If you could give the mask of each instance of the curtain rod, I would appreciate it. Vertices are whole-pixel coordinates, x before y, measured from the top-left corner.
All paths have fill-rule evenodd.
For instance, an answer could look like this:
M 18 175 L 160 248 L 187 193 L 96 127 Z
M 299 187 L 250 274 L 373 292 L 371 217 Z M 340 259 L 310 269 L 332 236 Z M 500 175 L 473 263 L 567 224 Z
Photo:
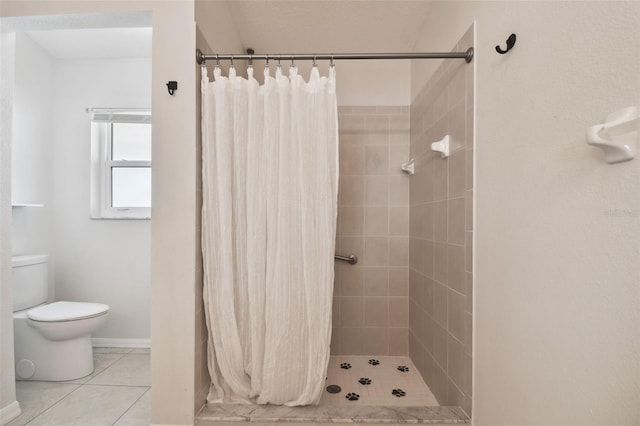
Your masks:
M 223 60 L 274 60 L 278 61 L 283 60 L 289 60 L 293 61 L 298 60 L 354 60 L 377 59 L 446 59 L 463 58 L 468 64 L 473 59 L 474 53 L 474 48 L 469 48 L 463 52 L 440 52 L 434 53 L 430 52 L 416 53 L 363 53 L 309 54 L 205 54 L 199 49 L 196 50 L 196 59 L 197 63 L 203 65 L 208 60 L 214 60 L 218 61 Z

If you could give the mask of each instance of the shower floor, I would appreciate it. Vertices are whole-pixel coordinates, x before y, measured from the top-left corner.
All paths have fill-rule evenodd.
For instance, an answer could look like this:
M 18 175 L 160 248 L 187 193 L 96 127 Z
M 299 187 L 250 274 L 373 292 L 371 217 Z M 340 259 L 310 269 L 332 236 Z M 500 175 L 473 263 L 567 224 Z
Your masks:
M 415 367 L 408 357 L 382 356 L 336 356 L 330 358 L 325 387 L 319 406 L 290 407 L 273 405 L 251 405 L 211 404 L 205 405 L 196 418 L 196 426 L 230 426 L 236 424 L 240 426 L 271 426 L 281 422 L 286 424 L 328 426 L 328 423 L 356 423 L 360 426 L 397 425 L 422 423 L 437 426 L 456 424 L 469 424 L 469 419 L 459 407 L 440 406 Z M 337 393 L 330 393 L 325 390 L 329 385 L 337 385 L 342 389 Z M 407 367 L 399 370 L 398 367 Z
M 324 406 L 362 405 L 375 406 L 439 406 L 438 402 L 423 380 L 416 367 L 408 357 L 402 356 L 361 356 L 335 355 L 330 358 L 325 389 L 319 405 Z M 332 384 L 339 386 L 340 391 L 336 393 L 330 393 Z

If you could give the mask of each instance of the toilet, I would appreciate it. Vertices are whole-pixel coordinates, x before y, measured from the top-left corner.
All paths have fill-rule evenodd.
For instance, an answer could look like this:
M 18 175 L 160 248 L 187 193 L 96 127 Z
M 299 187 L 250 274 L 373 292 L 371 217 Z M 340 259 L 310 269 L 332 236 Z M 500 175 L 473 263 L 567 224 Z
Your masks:
M 106 321 L 109 309 L 108 305 L 97 303 L 69 302 L 65 301 L 46 303 L 48 291 L 48 254 L 15 256 L 12 259 L 12 280 L 15 364 L 16 379 L 22 380 L 62 381 L 71 380 L 92 374 L 94 368 L 91 338 L 91 333 Z

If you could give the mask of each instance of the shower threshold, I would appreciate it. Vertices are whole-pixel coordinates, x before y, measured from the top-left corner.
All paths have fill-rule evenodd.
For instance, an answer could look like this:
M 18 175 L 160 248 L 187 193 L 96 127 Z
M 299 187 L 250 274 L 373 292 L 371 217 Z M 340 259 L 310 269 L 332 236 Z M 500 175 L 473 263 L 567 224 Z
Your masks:
M 408 357 L 384 356 L 345 356 L 333 355 L 329 363 L 324 393 L 318 406 L 291 407 L 272 405 L 248 405 L 214 404 L 206 405 L 197 416 L 196 425 L 205 426 L 221 426 L 221 421 L 227 426 L 234 426 L 230 422 L 238 422 L 238 426 L 245 422 L 251 422 L 251 426 L 265 426 L 280 422 L 285 423 L 325 424 L 332 423 L 389 424 L 422 423 L 432 425 L 459 424 L 469 424 L 469 419 L 459 407 L 440 406 L 414 365 Z
M 238 426 L 244 423 L 250 422 L 252 426 L 266 426 L 275 423 L 301 423 L 316 424 L 343 423 L 357 423 L 361 425 L 372 424 L 414 424 L 419 423 L 432 425 L 469 424 L 469 419 L 459 407 L 434 406 L 430 407 L 407 407 L 396 406 L 392 407 L 374 406 L 319 406 L 291 407 L 266 405 L 262 406 L 250 405 L 206 405 L 196 417 L 196 426 L 230 426 L 231 422 L 238 422 Z

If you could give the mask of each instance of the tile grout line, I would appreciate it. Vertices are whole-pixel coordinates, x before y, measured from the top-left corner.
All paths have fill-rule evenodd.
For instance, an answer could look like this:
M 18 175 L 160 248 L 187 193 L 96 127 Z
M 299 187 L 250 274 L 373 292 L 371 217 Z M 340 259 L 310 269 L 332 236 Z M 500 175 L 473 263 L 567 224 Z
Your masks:
M 137 388 L 149 388 L 152 386 L 146 385 L 136 385 L 116 384 L 85 384 L 80 386 L 104 387 L 118 387 Z
M 82 382 L 83 385 L 87 384 L 92 380 L 101 375 L 106 371 L 108 370 L 122 360 L 127 353 L 121 353 L 115 355 L 120 355 L 114 362 L 110 364 L 101 371 L 96 374 L 83 383 Z
M 74 393 L 84 385 L 81 384 L 77 384 L 77 387 L 73 390 L 61 398 L 45 409 L 28 421 L 25 425 L 28 425 L 35 421 L 36 419 L 44 414 L 48 411 L 50 410 L 62 401 L 69 397 L 70 395 Z
M 132 349 L 128 352 L 104 353 L 95 353 L 98 355 L 119 355 L 116 360 L 94 376 L 87 379 L 86 381 L 78 383 L 62 382 L 58 382 L 56 383 L 74 385 L 77 387 L 41 411 L 28 421 L 25 425 L 30 424 L 57 405 L 62 401 L 80 389 L 86 386 L 111 386 L 147 388 L 147 390 L 141 396 L 145 394 L 150 388 L 150 386 L 122 385 L 112 385 L 90 384 L 88 382 L 100 375 L 116 364 L 120 361 L 134 349 Z M 136 355 L 149 355 L 147 354 L 133 354 Z M 92 376 L 91 375 L 86 376 L 84 377 Z M 45 383 L 51 383 L 50 381 Z
M 98 385 L 78 384 L 76 388 L 45 409 L 37 415 L 28 421 L 25 425 L 26 426 L 34 422 L 37 418 L 41 416 L 47 412 L 74 393 L 82 388 L 89 386 L 90 387 L 127 387 L 148 388 L 142 394 L 132 405 L 136 402 L 150 390 L 151 386 L 143 386 L 121 385 Z M 131 407 L 131 406 L 124 412 L 126 413 Z M 118 419 L 122 417 L 122 414 Z
M 104 355 L 121 355 L 114 361 L 94 376 L 82 384 L 90 384 L 92 385 L 103 386 L 97 383 L 88 383 L 92 380 L 101 375 L 108 370 L 128 356 L 150 356 L 150 354 L 140 353 L 142 354 L 133 354 L 129 352 L 124 353 L 108 354 L 101 354 Z M 137 386 L 135 385 L 110 385 L 113 386 Z M 143 385 L 140 387 L 144 387 L 147 385 Z M 104 386 L 109 386 L 108 384 Z
M 147 387 L 149 388 L 139 396 L 141 397 L 137 398 L 124 412 L 111 424 L 113 425 L 117 424 L 119 420 L 129 412 L 137 402 L 141 400 L 147 393 L 148 392 L 150 392 L 151 387 Z

